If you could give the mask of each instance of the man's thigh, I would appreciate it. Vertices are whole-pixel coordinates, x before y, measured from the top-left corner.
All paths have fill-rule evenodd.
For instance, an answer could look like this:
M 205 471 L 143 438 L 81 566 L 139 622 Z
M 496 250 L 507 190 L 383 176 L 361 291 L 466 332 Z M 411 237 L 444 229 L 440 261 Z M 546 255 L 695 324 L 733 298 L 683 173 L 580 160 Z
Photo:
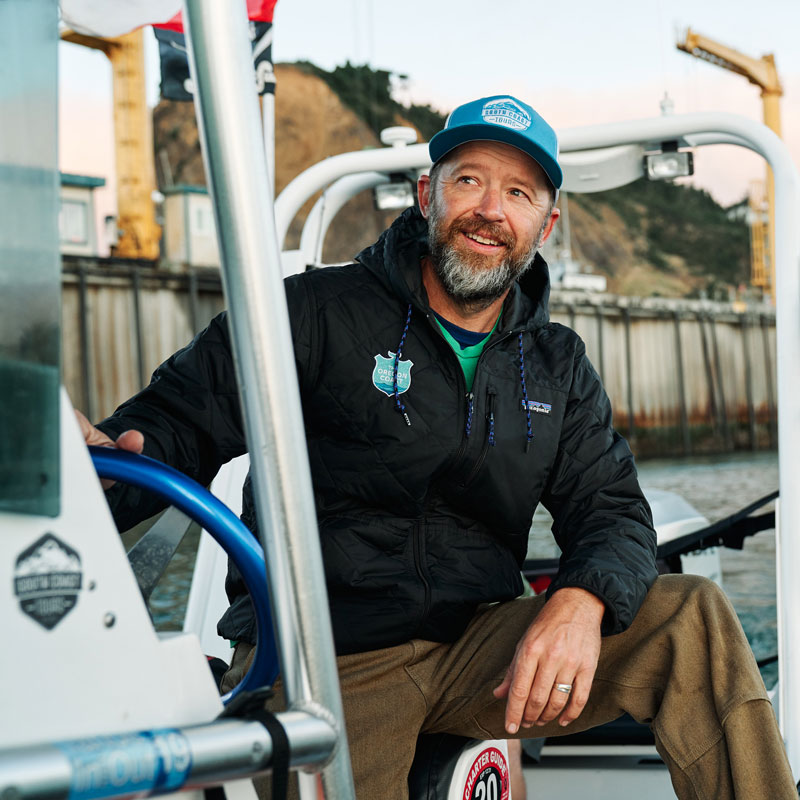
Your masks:
M 502 708 L 504 714 L 505 702 L 495 699 L 492 690 L 501 683 L 514 656 L 518 642 L 545 604 L 545 597 L 540 596 L 515 599 L 505 603 L 486 606 L 479 610 L 460 639 L 451 645 L 440 646 L 432 651 L 430 656 L 409 667 L 409 672 L 424 688 L 430 704 L 423 733 L 447 732 L 480 739 L 507 738 L 502 728 L 491 732 L 476 728 L 472 717 L 488 708 Z
M 686 707 L 704 708 L 703 724 L 681 733 L 689 751 L 692 739 L 704 740 L 715 735 L 722 706 L 748 699 L 763 699 L 766 695 L 751 652 L 732 607 L 719 588 L 706 579 L 688 575 L 669 575 L 658 578 L 628 631 L 603 639 L 599 661 L 588 703 L 579 718 L 564 728 L 557 721 L 521 730 L 518 738 L 571 734 L 613 720 L 627 712 L 641 722 L 654 723 L 657 734 L 681 727 L 681 717 Z M 443 696 L 441 707 L 428 717 L 430 729 L 478 738 L 508 738 L 504 730 L 505 700 L 496 700 L 491 691 L 502 681 L 520 637 L 543 603 L 540 597 L 491 607 L 473 622 L 465 637 L 470 639 L 462 648 L 460 642 L 453 648 L 451 670 L 463 662 L 464 668 Z
M 423 724 L 427 708 L 427 702 L 420 689 L 406 669 L 407 665 L 416 658 L 418 649 L 412 643 L 382 650 L 337 658 L 348 743 L 358 798 L 380 798 L 387 800 L 404 800 L 408 797 L 407 784 L 408 773 L 414 756 L 418 734 Z M 251 662 L 253 654 L 250 647 L 240 645 L 234 658 L 229 679 L 241 678 Z M 275 687 L 275 696 L 267 704 L 268 710 L 275 711 L 285 708 L 282 684 L 278 681 Z M 260 798 L 269 798 L 271 794 L 269 777 L 256 779 L 255 784 Z M 297 798 L 296 782 L 292 779 L 289 798 Z M 225 683 L 222 688 L 228 690 L 233 687 Z
M 417 656 L 413 642 L 395 647 L 337 658 L 348 740 L 358 798 L 385 798 L 393 800 L 403 800 L 408 797 L 407 781 L 416 748 L 416 742 L 427 712 L 426 698 L 408 671 L 408 666 Z

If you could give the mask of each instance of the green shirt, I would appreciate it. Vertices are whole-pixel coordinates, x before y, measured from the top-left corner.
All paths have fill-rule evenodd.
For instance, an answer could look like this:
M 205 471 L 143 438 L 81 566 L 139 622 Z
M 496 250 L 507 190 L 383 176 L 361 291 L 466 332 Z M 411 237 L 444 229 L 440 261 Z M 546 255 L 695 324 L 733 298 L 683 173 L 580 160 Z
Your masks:
M 474 345 L 463 347 L 451 334 L 434 314 L 433 318 L 458 359 L 464 374 L 467 391 L 471 391 L 479 358 L 490 336 L 498 326 L 500 319 L 499 315 L 491 331 L 487 333 L 481 341 Z

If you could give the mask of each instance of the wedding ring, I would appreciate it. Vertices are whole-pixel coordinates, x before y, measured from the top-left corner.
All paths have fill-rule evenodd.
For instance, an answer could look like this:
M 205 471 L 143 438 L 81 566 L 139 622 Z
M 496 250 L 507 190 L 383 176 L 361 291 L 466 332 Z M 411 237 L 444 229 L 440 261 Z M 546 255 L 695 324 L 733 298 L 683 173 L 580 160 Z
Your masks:
M 562 683 L 555 683 L 554 688 L 555 690 L 563 693 L 568 694 L 572 691 L 572 684 Z

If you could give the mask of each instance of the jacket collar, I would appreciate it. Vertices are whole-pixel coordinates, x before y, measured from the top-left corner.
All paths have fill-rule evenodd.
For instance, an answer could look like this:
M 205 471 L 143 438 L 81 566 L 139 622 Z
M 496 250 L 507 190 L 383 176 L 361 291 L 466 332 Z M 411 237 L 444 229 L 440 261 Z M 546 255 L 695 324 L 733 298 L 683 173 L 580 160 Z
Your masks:
M 405 304 L 411 304 L 427 313 L 429 306 L 420 271 L 420 259 L 428 253 L 427 236 L 427 222 L 416 207 L 411 207 L 402 213 L 372 246 L 364 249 L 356 256 L 356 260 L 365 266 Z M 519 281 L 515 282 L 504 303 L 502 320 L 498 332 L 523 329 L 532 330 L 542 327 L 549 321 L 548 303 L 550 291 L 549 270 L 542 256 L 537 251 L 532 265 Z

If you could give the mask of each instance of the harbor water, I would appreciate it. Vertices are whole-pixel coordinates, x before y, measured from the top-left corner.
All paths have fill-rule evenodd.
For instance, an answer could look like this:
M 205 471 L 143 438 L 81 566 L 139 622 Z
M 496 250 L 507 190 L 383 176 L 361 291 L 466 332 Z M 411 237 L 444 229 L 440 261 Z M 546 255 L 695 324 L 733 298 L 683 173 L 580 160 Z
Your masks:
M 642 463 L 639 470 L 641 486 L 677 492 L 685 498 L 712 523 L 727 516 L 778 489 L 778 456 L 774 451 L 674 460 L 655 460 Z M 769 529 L 746 539 L 742 550 L 721 548 L 721 557 L 724 588 L 739 616 L 757 660 L 777 654 L 775 532 Z M 768 688 L 773 687 L 778 675 L 777 662 L 762 668 L 762 675 Z M 775 508 L 772 502 L 755 513 L 760 514 Z
M 638 466 L 642 487 L 674 492 L 682 496 L 712 523 L 733 513 L 776 489 L 778 485 L 778 460 L 775 452 L 753 453 L 642 461 Z M 777 652 L 775 576 L 775 531 L 769 530 L 746 539 L 743 550 L 722 549 L 723 585 L 739 616 L 757 659 L 767 658 Z M 151 597 L 150 608 L 157 628 L 161 630 L 179 630 L 182 625 L 200 531 L 192 525 L 169 568 Z M 548 526 L 550 522 L 545 511 L 536 514 L 532 531 L 531 552 L 540 558 L 559 555 Z M 777 679 L 777 664 L 772 663 L 761 670 L 768 689 Z M 130 547 L 138 535 L 132 532 L 124 536 L 126 546 Z M 770 504 L 757 514 L 772 509 Z

